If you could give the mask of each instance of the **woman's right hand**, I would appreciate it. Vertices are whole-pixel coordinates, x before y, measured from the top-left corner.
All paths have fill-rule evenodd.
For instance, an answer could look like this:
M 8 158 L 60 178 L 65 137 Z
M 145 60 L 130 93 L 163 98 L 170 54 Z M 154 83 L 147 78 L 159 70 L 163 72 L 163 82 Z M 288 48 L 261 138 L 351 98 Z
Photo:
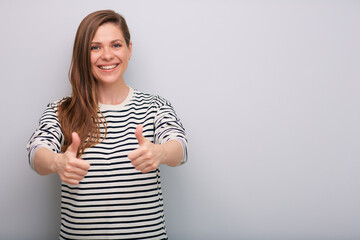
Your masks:
M 55 160 L 55 164 L 54 168 L 55 172 L 59 175 L 62 182 L 70 184 L 75 185 L 79 184 L 80 180 L 82 180 L 88 172 L 89 167 L 90 169 L 90 164 L 86 161 L 77 157 L 78 149 L 80 145 L 80 139 L 78 133 L 72 132 L 72 144 L 68 148 L 65 153 L 57 154 Z

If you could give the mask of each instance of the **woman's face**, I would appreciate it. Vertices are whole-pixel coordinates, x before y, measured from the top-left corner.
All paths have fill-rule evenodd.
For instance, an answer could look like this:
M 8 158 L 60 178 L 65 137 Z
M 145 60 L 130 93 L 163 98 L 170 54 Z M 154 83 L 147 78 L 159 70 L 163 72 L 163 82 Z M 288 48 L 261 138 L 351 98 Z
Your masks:
M 98 28 L 93 39 L 91 43 L 91 52 L 90 56 L 91 60 L 92 72 L 100 84 L 111 86 L 113 83 L 117 83 L 119 81 L 123 81 L 123 75 L 127 67 L 129 59 L 130 59 L 132 50 L 132 44 L 127 45 L 119 26 L 112 23 L 105 23 Z

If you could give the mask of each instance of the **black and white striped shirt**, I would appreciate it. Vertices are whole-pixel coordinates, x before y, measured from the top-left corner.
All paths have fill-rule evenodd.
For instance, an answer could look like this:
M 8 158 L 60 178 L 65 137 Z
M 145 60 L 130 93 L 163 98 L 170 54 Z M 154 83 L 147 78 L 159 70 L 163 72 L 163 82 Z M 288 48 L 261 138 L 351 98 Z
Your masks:
M 187 162 L 187 142 L 184 129 L 170 103 L 161 97 L 143 93 L 131 88 L 127 99 L 119 105 L 100 105 L 100 109 L 107 122 L 107 132 L 106 139 L 93 147 L 86 149 L 81 158 L 89 162 L 91 166 L 88 173 L 79 185 L 70 185 L 62 182 L 61 193 L 61 222 L 60 239 L 167 239 L 165 225 L 160 173 L 159 169 L 143 174 L 134 168 L 127 156 L 130 152 L 138 147 L 138 143 L 134 133 L 137 125 L 143 124 L 143 134 L 146 138 L 154 143 L 161 144 L 173 139 L 177 140 L 183 145 L 184 157 L 180 164 Z M 55 152 L 59 152 L 64 139 L 57 116 L 57 108 L 59 101 L 48 105 L 40 120 L 39 126 L 32 136 L 28 143 L 29 161 L 33 168 L 33 157 L 36 150 L 41 147 L 45 147 Z

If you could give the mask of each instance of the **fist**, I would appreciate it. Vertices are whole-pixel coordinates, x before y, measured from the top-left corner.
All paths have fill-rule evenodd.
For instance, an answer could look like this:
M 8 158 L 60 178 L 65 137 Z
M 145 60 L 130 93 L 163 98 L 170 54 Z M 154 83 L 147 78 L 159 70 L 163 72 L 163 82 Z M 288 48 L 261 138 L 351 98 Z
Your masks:
M 77 154 L 80 144 L 80 139 L 78 134 L 74 132 L 72 135 L 72 144 L 68 148 L 65 153 L 59 155 L 55 161 L 55 170 L 59 175 L 62 181 L 69 184 L 76 185 L 85 177 L 88 172 L 89 167 L 90 169 L 90 164 L 83 159 L 77 158 Z
M 141 171 L 142 173 L 146 173 L 157 169 L 163 157 L 163 152 L 161 146 L 157 144 L 154 144 L 148 140 L 143 136 L 143 127 L 141 124 L 136 127 L 135 135 L 139 145 L 139 148 L 134 150 L 128 154 L 128 158 L 130 159 L 132 164 L 135 168 L 137 170 Z

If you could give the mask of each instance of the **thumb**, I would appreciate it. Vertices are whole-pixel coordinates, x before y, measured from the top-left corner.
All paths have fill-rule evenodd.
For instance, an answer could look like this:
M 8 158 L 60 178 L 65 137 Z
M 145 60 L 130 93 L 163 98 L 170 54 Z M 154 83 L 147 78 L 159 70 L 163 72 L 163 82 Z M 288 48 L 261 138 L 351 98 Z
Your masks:
M 140 146 L 142 146 L 144 143 L 146 139 L 145 138 L 143 135 L 143 127 L 140 123 L 136 128 L 135 133 L 136 139 L 137 139 Z
M 75 132 L 73 132 L 72 135 L 72 142 L 69 146 L 67 151 L 69 151 L 75 155 L 75 156 L 77 155 L 80 144 L 80 139 L 79 135 Z

